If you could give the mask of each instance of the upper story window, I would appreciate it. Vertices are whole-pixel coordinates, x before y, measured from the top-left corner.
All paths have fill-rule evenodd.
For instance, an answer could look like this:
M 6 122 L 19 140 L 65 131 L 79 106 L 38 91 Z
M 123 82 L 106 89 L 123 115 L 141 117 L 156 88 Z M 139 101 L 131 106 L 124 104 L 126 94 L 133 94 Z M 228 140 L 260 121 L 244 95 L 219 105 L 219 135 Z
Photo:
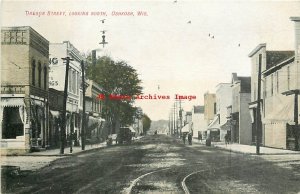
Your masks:
M 287 89 L 290 90 L 290 66 L 287 66 Z
M 36 63 L 34 58 L 32 61 L 32 85 L 35 86 L 35 76 L 36 72 L 35 71 L 36 67 Z
M 278 94 L 279 92 L 279 72 L 276 72 L 276 90 Z
M 41 76 L 42 72 L 42 67 L 41 62 L 38 62 L 38 86 L 41 87 L 41 82 L 42 74 Z
M 274 82 L 273 77 L 273 73 L 271 76 L 271 94 L 269 95 L 273 96 L 273 91 L 274 87 L 273 80 Z
M 44 69 L 44 88 L 46 91 L 47 87 L 47 68 L 45 64 Z

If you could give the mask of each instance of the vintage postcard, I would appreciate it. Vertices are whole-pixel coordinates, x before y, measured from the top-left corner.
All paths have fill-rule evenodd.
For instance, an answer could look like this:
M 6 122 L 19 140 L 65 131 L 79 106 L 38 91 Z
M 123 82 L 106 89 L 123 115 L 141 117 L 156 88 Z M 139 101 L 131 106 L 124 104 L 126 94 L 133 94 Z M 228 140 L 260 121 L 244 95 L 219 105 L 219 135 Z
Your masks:
M 124 0 L 120 1 L 106 0 L 1 0 L 1 79 L 0 112 L 1 128 L 0 132 L 1 150 L 1 193 L 154 193 L 300 193 L 300 138 L 299 115 L 300 67 L 300 1 L 188 0 Z

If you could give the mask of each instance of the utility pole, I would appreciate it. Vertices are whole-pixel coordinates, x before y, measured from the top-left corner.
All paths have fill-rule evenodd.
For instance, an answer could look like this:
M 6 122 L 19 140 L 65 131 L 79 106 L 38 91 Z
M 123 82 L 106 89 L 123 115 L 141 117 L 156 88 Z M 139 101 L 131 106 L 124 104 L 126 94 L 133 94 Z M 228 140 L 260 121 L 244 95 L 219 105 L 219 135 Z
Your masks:
M 66 121 L 66 108 L 68 93 L 68 80 L 69 66 L 69 62 L 74 60 L 69 57 L 64 57 L 66 58 L 62 58 L 62 60 L 66 61 L 66 66 L 65 79 L 64 94 L 63 103 L 62 124 L 60 136 L 61 136 L 60 153 L 60 154 L 64 154 L 65 138 Z
M 169 113 L 169 134 L 171 134 L 171 117 Z
M 82 82 L 83 98 L 83 114 L 82 121 L 81 140 L 81 149 L 84 150 L 85 150 L 85 132 L 86 122 L 85 105 L 85 75 L 84 62 L 82 59 L 81 63 L 82 75 Z
M 182 113 L 181 104 L 181 100 L 179 100 L 179 111 L 180 125 L 180 134 L 181 136 L 182 124 Z
M 174 102 L 173 113 L 173 117 L 174 121 L 173 119 L 174 123 L 174 136 L 176 132 L 176 119 L 175 115 L 176 109 L 175 108 L 175 104 Z
M 299 150 L 299 143 L 298 141 L 299 137 L 298 133 L 299 135 L 298 129 L 299 131 L 298 114 L 298 100 L 299 90 L 295 90 L 294 93 L 295 93 L 294 100 L 294 117 L 295 127 L 294 131 L 295 141 L 295 150 Z
M 262 56 L 260 53 L 259 57 L 258 72 L 258 82 L 257 103 L 256 120 L 256 153 L 258 155 L 260 154 L 260 150 L 261 132 L 261 106 L 261 76 Z

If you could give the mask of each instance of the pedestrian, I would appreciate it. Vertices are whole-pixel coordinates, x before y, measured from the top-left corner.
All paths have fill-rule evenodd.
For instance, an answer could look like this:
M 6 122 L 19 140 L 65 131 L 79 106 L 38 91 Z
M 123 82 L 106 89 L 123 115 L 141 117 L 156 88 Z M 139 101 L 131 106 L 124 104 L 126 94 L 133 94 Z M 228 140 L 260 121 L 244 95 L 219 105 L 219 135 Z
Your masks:
M 225 136 L 225 141 L 226 147 L 228 143 L 229 145 L 229 137 L 228 132 Z
M 186 133 L 183 133 L 182 137 L 183 141 L 184 145 L 185 144 L 186 138 Z
M 188 139 L 189 145 L 192 145 L 192 133 L 188 133 Z
M 201 143 L 202 141 L 202 136 L 201 132 L 198 132 L 198 139 Z

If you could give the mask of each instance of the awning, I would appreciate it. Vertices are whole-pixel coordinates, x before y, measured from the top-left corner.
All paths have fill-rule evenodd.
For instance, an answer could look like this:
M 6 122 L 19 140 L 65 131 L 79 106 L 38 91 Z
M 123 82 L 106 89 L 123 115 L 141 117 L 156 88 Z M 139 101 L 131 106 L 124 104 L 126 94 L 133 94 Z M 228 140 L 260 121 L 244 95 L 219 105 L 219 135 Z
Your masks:
M 99 123 L 99 120 L 98 119 L 91 116 L 89 116 L 88 121 L 88 127 L 90 127 Z
M 4 107 L 17 107 L 24 106 L 24 98 L 3 98 L 2 96 L 1 101 L 1 106 Z
M 59 118 L 60 114 L 59 111 L 56 111 L 50 110 L 51 115 L 55 118 Z
M 131 132 L 135 133 L 136 132 L 133 128 L 133 127 L 130 126 L 129 128 Z
M 293 98 L 286 98 L 279 103 L 273 106 L 273 110 L 271 111 L 266 111 L 266 115 L 264 119 L 262 120 L 266 123 L 282 121 L 287 122 L 293 122 L 294 118 L 294 105 Z
M 184 126 L 181 130 L 181 132 L 189 132 L 189 125 L 188 124 Z
M 219 117 L 217 115 L 212 122 L 211 122 L 207 128 L 208 129 L 210 129 L 215 128 L 220 129 L 219 121 Z
M 220 126 L 221 130 L 225 130 L 230 131 L 230 129 L 231 125 L 230 120 L 226 120 L 228 121 L 224 124 Z

